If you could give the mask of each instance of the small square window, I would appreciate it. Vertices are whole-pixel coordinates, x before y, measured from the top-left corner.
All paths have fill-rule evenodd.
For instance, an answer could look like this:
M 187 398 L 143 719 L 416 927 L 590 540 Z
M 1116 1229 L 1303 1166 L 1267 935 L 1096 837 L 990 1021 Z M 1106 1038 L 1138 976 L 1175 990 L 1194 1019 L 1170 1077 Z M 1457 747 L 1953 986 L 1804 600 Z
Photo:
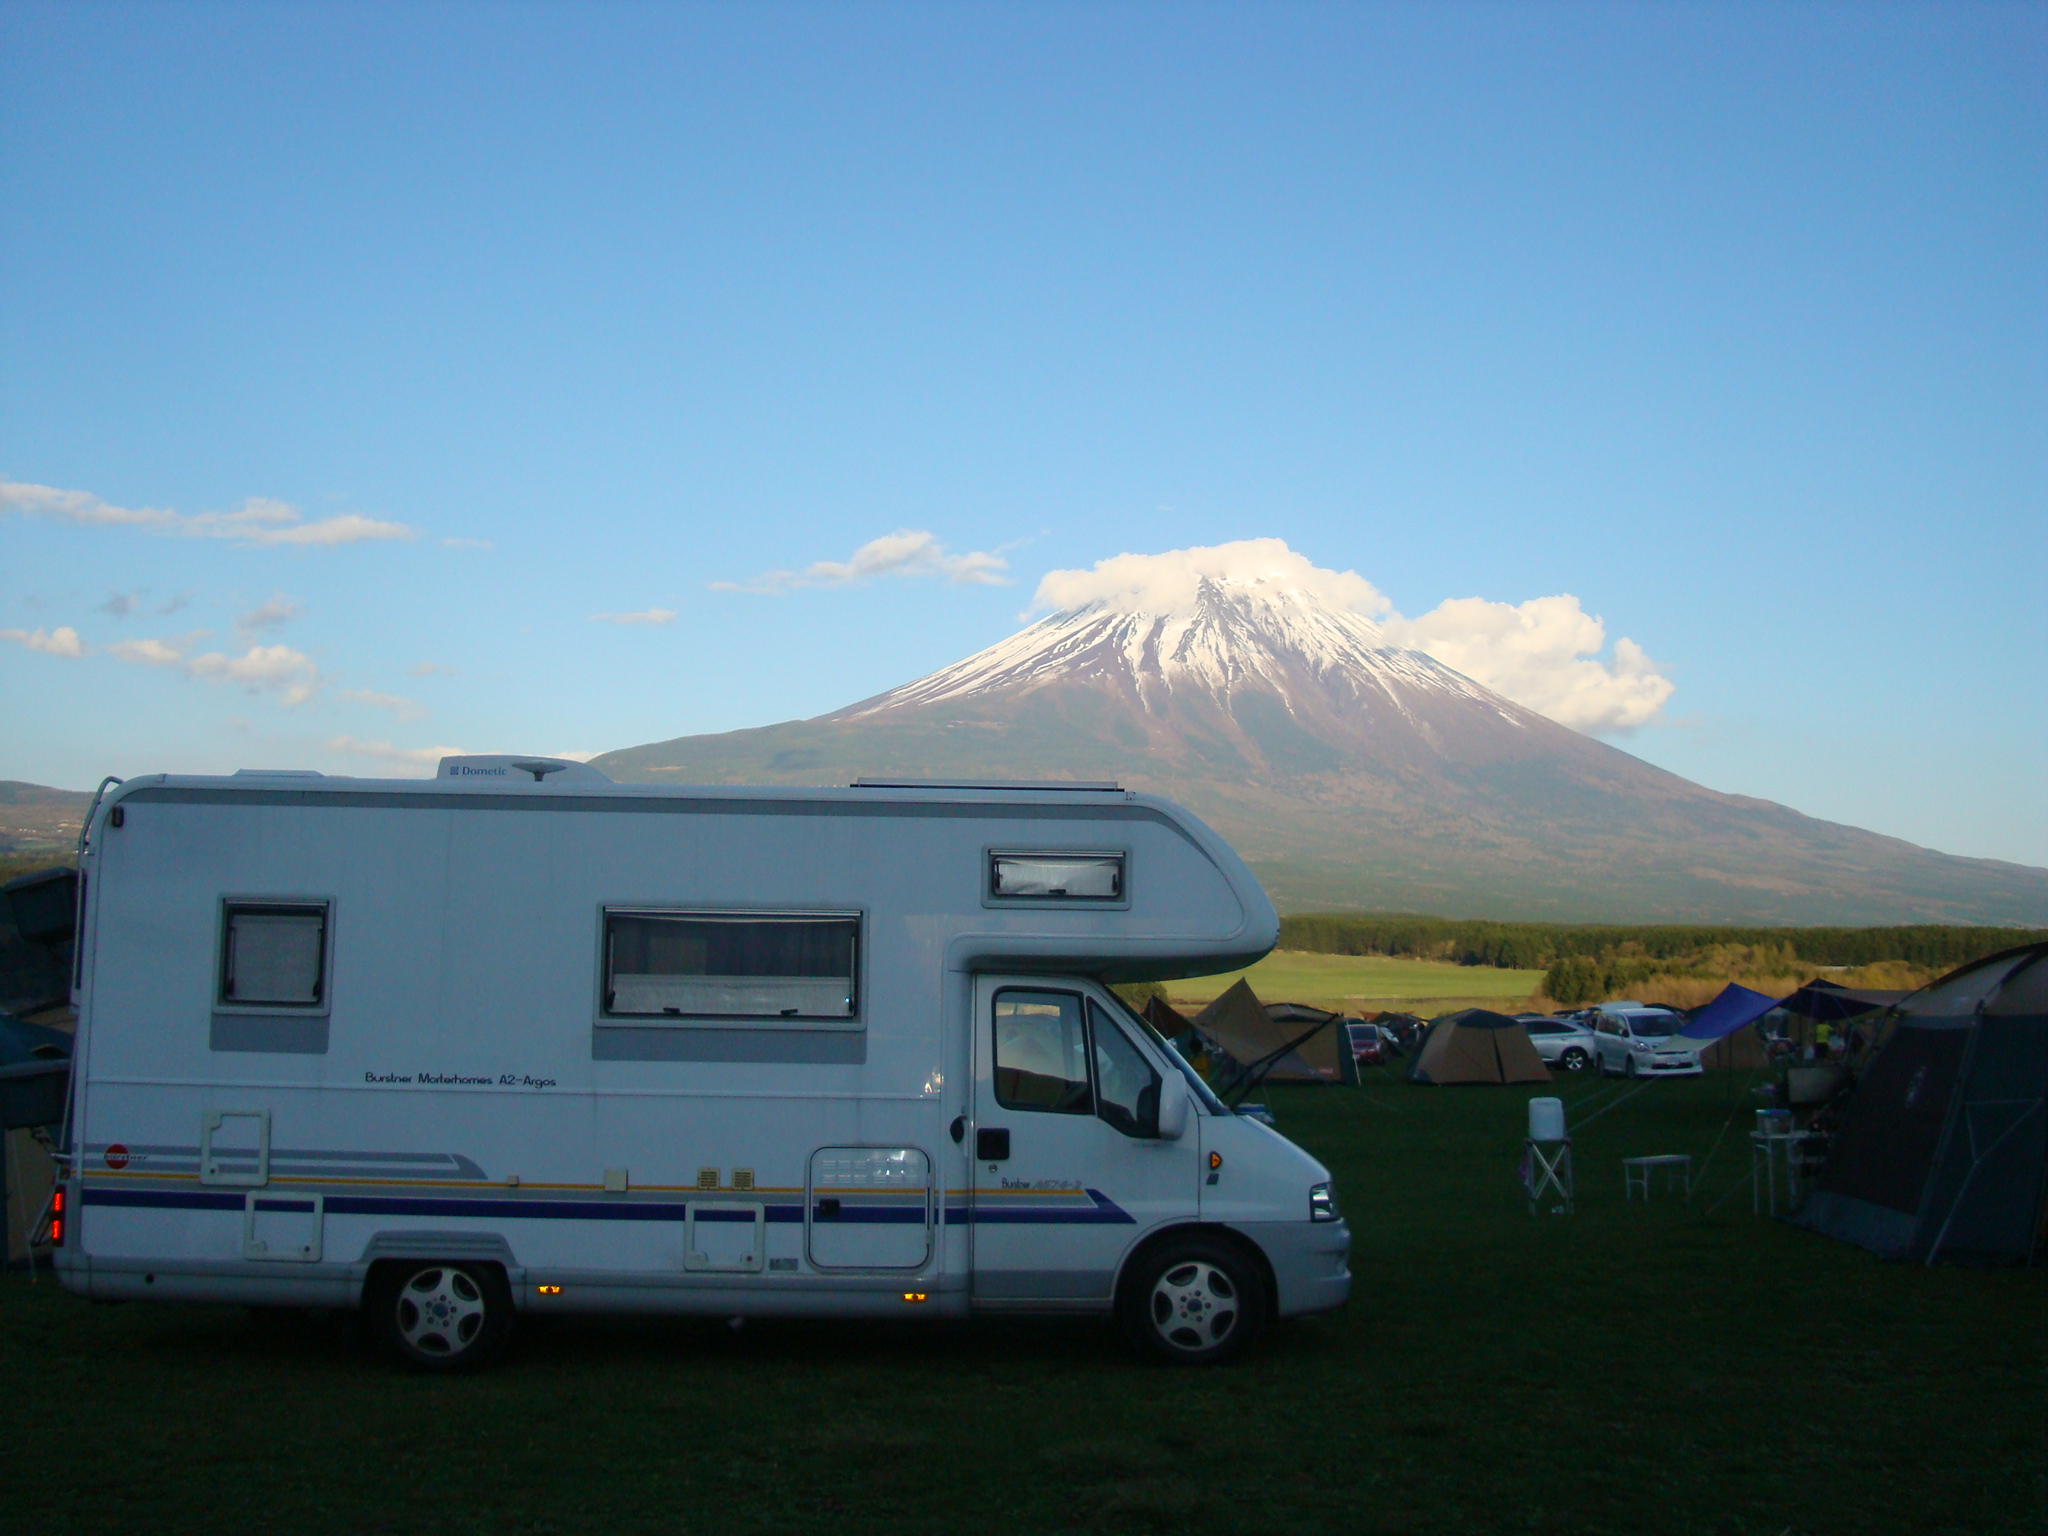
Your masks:
M 324 1003 L 328 918 L 326 903 L 282 903 L 230 902 L 225 907 L 218 1001 L 223 1004 L 246 1007 L 313 1008 Z
M 1122 902 L 1125 892 L 1125 855 L 1119 852 L 1015 852 L 991 851 L 988 857 L 988 893 L 990 900 L 1057 903 L 1070 901 Z

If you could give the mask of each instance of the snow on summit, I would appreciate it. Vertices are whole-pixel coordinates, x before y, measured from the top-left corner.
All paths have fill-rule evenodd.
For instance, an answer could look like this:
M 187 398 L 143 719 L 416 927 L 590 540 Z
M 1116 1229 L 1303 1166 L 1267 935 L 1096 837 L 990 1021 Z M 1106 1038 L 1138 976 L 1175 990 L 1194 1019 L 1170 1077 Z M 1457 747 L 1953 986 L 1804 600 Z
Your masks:
M 1053 571 L 1041 581 L 1032 608 L 1055 610 L 1022 631 L 968 658 L 843 712 L 846 717 L 1034 687 L 1057 680 L 1090 678 L 1129 688 L 1149 712 L 1190 694 L 1228 708 L 1231 695 L 1247 688 L 1276 695 L 1294 712 L 1314 693 L 1326 703 L 1375 696 L 1405 715 L 1415 694 L 1465 699 L 1514 719 L 1502 696 L 1583 731 L 1626 729 L 1654 715 L 1672 689 L 1638 647 L 1620 641 L 1614 669 L 1584 654 L 1601 648 L 1605 629 L 1570 597 L 1543 598 L 1518 606 L 1462 598 L 1410 622 L 1362 575 L 1319 568 L 1280 539 L 1265 538 L 1146 555 L 1121 554 L 1085 570 Z
M 1487 692 L 1423 654 L 1395 647 L 1369 613 L 1387 605 L 1362 577 L 1318 570 L 1280 541 L 1267 539 L 1152 556 L 1121 555 L 1089 572 L 1054 572 L 1039 587 L 1038 606 L 1056 604 L 1058 610 L 1005 641 L 859 707 L 861 713 L 1026 688 L 1059 678 L 1093 676 L 1126 680 L 1149 709 L 1159 709 L 1172 694 L 1193 693 L 1221 703 L 1248 686 L 1277 694 L 1291 706 L 1304 680 L 1346 691 L 1369 686 L 1397 704 L 1402 687 L 1433 689 L 1484 699 Z

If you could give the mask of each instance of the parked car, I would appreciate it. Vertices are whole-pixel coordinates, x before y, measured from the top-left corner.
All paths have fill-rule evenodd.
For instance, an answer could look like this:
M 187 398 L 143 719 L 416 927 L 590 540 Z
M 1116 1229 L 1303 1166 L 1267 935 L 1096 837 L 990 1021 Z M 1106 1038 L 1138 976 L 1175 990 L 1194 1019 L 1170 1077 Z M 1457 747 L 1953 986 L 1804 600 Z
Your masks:
M 1533 1013 L 1515 1015 L 1524 1025 L 1537 1053 L 1547 1065 L 1577 1075 L 1593 1066 L 1596 1056 L 1594 1031 L 1584 1023 L 1569 1019 Z
M 1342 1024 L 1348 1046 L 1360 1066 L 1379 1066 L 1388 1059 L 1388 1041 L 1377 1025 L 1361 1021 Z
M 1697 1048 L 1671 1043 L 1671 1038 L 1682 1028 L 1684 1021 L 1674 1010 L 1640 1005 L 1623 1006 L 1610 1004 L 1599 1009 L 1594 1016 L 1595 1041 L 1601 1073 L 1632 1077 L 1647 1076 L 1700 1075 L 1704 1070 Z

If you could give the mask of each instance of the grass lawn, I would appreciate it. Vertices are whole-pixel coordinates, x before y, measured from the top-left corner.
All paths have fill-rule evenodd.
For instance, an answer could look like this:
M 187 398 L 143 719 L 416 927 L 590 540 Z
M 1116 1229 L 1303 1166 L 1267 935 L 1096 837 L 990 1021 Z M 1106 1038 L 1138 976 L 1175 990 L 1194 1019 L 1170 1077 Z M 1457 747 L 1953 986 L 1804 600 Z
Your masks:
M 1197 1374 L 1137 1364 L 1095 1323 L 994 1321 L 963 1326 L 570 1322 L 525 1335 L 496 1372 L 466 1381 L 406 1376 L 359 1349 L 345 1325 L 217 1308 L 95 1307 L 18 1274 L 0 1282 L 0 1385 L 11 1408 L 0 1460 L 8 1529 L 61 1531 L 536 1532 L 1289 1532 L 1820 1533 L 2039 1533 L 2048 1514 L 2048 1272 L 1889 1267 L 1850 1247 L 1751 1216 L 1739 1181 L 1747 1105 L 1715 1079 L 1654 1084 L 1592 1121 L 1602 1084 L 1561 1084 L 1579 1122 L 1580 1212 L 1531 1220 L 1513 1178 L 1529 1090 L 1370 1087 L 1268 1093 L 1283 1129 L 1333 1166 L 1356 1238 L 1354 1302 L 1345 1313 L 1283 1326 L 1241 1367 Z M 1741 1112 L 1694 1199 L 1623 1204 L 1619 1158 L 1635 1153 L 1709 1150 L 1732 1105 Z
M 1263 1002 L 1296 1001 L 1356 1014 L 1363 1009 L 1402 1009 L 1431 1015 L 1462 1006 L 1520 1007 L 1543 983 L 1543 971 L 1502 969 L 1384 956 L 1353 956 L 1277 950 L 1247 970 L 1165 983 L 1172 1002 L 1206 1003 L 1224 992 L 1242 976 Z

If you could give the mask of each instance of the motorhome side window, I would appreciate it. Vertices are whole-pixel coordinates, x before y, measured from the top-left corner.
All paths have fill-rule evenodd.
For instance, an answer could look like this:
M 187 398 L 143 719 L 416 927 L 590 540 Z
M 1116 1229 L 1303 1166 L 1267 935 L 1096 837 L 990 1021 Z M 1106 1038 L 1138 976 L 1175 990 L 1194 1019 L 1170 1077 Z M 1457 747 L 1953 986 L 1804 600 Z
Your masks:
M 221 1004 L 270 1008 L 315 1008 L 324 1001 L 329 910 L 326 903 L 231 901 L 224 904 L 218 998 Z
M 1001 902 L 1122 902 L 1125 892 L 1125 855 L 1120 852 L 1009 852 L 997 850 L 988 855 L 988 898 Z
M 608 909 L 605 915 L 604 1013 L 610 1017 L 655 1020 L 670 1018 L 845 1021 L 858 1015 L 859 916 L 851 913 L 717 913 Z

